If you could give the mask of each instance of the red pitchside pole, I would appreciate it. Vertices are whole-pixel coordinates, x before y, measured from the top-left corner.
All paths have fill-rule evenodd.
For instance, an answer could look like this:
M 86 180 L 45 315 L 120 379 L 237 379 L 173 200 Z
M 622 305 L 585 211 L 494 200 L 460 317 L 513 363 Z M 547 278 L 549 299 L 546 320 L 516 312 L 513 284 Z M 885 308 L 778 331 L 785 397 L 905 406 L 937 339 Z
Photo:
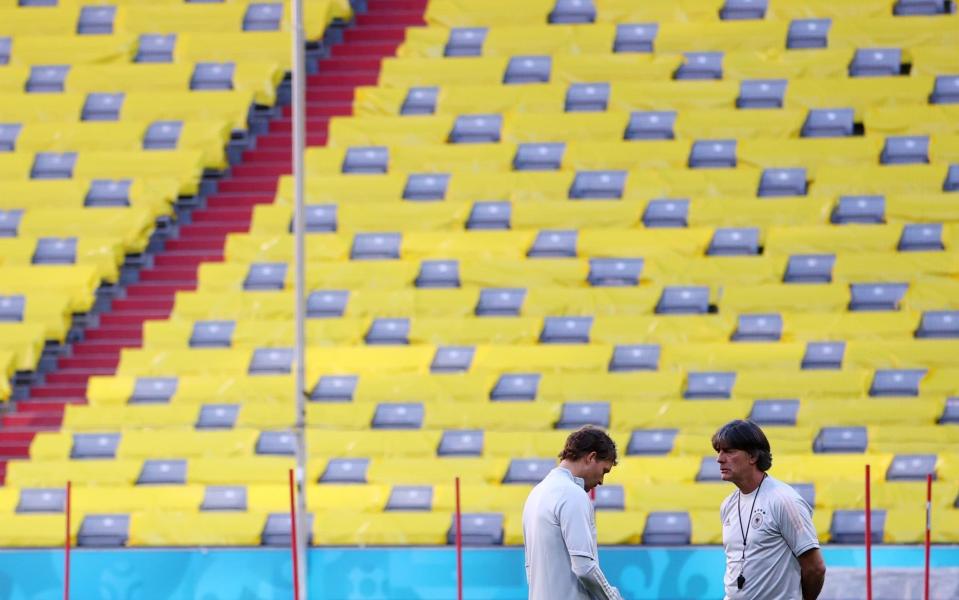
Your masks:
M 299 600 L 299 574 L 297 548 L 296 506 L 295 497 L 294 470 L 289 468 L 290 507 L 291 539 L 291 545 L 293 572 L 294 596 L 294 600 Z
M 872 600 L 872 573 L 871 548 L 872 544 L 871 533 L 871 487 L 870 466 L 868 463 L 865 467 L 865 540 L 866 562 L 866 594 L 867 600 Z
M 65 552 L 64 557 L 64 600 L 69 600 L 70 594 L 70 573 L 71 569 L 70 564 L 71 538 L 71 493 L 72 489 L 71 482 L 67 481 L 66 485 L 65 502 L 65 543 L 64 548 Z
M 930 600 L 930 586 L 931 564 L 931 515 L 932 507 L 931 503 L 932 497 L 932 474 L 927 474 L 927 489 L 926 512 L 925 545 L 924 593 L 924 600 Z
M 455 516 L 456 524 L 455 542 L 456 550 L 457 574 L 457 600 L 463 600 L 463 573 L 462 550 L 462 538 L 461 531 L 462 519 L 461 506 L 460 477 L 455 477 L 455 504 L 456 512 Z

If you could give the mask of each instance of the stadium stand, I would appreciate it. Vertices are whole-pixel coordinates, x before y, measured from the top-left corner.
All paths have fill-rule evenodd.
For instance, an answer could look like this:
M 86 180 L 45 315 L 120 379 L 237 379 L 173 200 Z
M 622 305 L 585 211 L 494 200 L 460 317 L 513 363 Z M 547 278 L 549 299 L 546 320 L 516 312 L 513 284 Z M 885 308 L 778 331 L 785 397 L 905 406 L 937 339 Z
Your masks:
M 717 508 L 730 489 L 719 481 L 709 436 L 729 419 L 751 417 L 765 426 L 774 450 L 773 476 L 795 485 L 812 504 L 821 540 L 861 542 L 862 471 L 873 465 L 876 540 L 890 544 L 922 541 L 925 475 L 935 475 L 936 543 L 959 541 L 959 104 L 959 19 L 948 2 L 781 0 L 748 4 L 718 0 L 524 0 L 370 1 L 370 12 L 354 15 L 346 3 L 309 0 L 310 61 L 322 58 L 310 79 L 308 172 L 307 497 L 314 545 L 444 545 L 451 539 L 452 477 L 462 478 L 467 543 L 522 544 L 520 512 L 527 492 L 549 469 L 569 429 L 590 422 L 610 429 L 622 458 L 596 498 L 601 544 L 716 544 L 722 540 Z M 67 0 L 48 8 L 15 6 L 12 0 L 0 6 L 0 131 L 0 366 L 0 396 L 16 406 L 0 426 L 0 455 L 8 459 L 0 495 L 0 546 L 59 545 L 65 481 L 75 485 L 76 542 L 92 546 L 240 546 L 288 544 L 286 472 L 293 463 L 293 255 L 286 3 L 111 2 L 94 7 Z

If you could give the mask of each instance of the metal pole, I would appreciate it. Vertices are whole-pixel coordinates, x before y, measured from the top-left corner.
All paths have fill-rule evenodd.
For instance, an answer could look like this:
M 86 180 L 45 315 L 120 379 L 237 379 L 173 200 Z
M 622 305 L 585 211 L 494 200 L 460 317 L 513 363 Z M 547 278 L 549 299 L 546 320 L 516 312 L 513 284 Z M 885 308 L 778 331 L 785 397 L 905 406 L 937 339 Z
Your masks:
M 869 463 L 865 467 L 865 541 L 866 575 L 866 596 L 867 600 L 873 600 L 872 587 L 872 551 L 871 512 L 871 469 Z
M 65 496 L 65 523 L 66 529 L 65 533 L 64 586 L 64 600 L 69 600 L 70 596 L 71 560 L 71 528 L 72 506 L 71 500 L 72 492 L 72 483 L 68 480 L 66 483 Z
M 457 600 L 463 600 L 463 569 L 462 546 L 462 538 L 461 529 L 462 523 L 461 500 L 460 479 L 457 475 L 455 479 L 455 525 L 456 529 L 455 542 L 456 557 L 457 577 Z
M 308 535 L 305 525 L 307 521 L 305 476 L 307 451 L 305 437 L 305 293 L 305 215 L 304 180 L 305 176 L 304 155 L 306 141 L 305 118 L 306 73 L 305 62 L 305 37 L 303 11 L 303 0 L 292 0 L 292 125 L 293 139 L 292 158 L 295 187 L 294 231 L 295 239 L 295 329 L 294 382 L 295 414 L 296 462 L 295 477 L 298 490 L 298 518 L 295 524 L 298 534 L 296 551 L 299 559 L 296 563 L 301 573 L 297 579 L 299 599 L 307 599 L 306 554 Z
M 931 527 L 932 505 L 932 474 L 927 474 L 926 520 L 925 527 L 925 541 L 924 548 L 925 552 L 924 571 L 924 600 L 930 600 L 931 550 Z

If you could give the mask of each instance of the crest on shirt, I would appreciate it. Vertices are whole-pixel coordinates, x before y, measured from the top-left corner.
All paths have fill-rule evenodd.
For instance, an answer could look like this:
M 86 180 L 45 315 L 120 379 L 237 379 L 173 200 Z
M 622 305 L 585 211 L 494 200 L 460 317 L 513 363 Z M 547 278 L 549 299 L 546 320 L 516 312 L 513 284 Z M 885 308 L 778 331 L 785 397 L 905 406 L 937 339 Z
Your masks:
M 765 511 L 762 509 L 757 509 L 753 514 L 751 518 L 751 526 L 753 529 L 757 529 L 761 527 L 765 519 Z

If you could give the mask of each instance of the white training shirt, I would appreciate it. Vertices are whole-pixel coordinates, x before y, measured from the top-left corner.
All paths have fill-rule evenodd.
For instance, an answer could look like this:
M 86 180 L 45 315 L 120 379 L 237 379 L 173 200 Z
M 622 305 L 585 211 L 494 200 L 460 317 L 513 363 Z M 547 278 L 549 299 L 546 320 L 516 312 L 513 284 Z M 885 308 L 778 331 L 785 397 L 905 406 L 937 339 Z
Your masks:
M 526 565 L 530 600 L 591 600 L 591 597 L 572 570 L 571 555 L 590 557 L 598 561 L 597 537 L 593 505 L 585 491 L 583 479 L 573 476 L 569 470 L 557 466 L 532 490 L 525 503 L 523 514 L 523 525 Z
M 809 550 L 820 546 L 812 519 L 812 510 L 806 501 L 791 487 L 767 475 L 758 492 L 740 495 L 738 515 L 737 506 L 738 489 L 723 501 L 721 508 L 724 548 L 726 556 L 726 570 L 724 578 L 725 600 L 802 600 L 801 571 L 797 557 Z M 743 542 L 740 520 L 744 531 L 749 522 L 744 575 L 746 581 L 742 590 L 737 589 L 737 580 L 743 568 L 742 561 Z M 755 499 L 755 508 L 749 515 Z

